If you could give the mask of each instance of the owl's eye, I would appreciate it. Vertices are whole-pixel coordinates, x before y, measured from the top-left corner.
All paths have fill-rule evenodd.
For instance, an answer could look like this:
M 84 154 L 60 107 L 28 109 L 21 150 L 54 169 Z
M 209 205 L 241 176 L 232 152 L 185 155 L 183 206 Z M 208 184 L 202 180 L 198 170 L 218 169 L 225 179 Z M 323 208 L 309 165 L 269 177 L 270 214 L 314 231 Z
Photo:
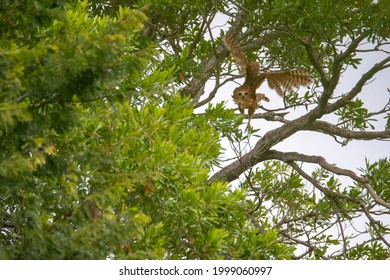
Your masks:
M 239 92 L 238 95 L 240 96 L 244 96 L 242 95 L 246 96 L 249 94 L 246 92 L 241 93 L 243 92 Z

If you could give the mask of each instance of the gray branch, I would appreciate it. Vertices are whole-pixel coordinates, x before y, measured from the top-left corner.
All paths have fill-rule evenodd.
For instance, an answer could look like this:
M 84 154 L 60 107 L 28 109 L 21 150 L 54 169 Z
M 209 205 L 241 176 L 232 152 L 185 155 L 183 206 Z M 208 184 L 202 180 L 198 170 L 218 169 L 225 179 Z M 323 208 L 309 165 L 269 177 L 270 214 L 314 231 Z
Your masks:
M 337 136 L 342 137 L 346 139 L 365 140 L 383 140 L 390 139 L 390 130 L 380 131 L 354 131 L 346 129 L 341 128 L 337 126 L 324 121 L 317 120 L 306 129 L 308 130 L 321 132 L 333 136 Z

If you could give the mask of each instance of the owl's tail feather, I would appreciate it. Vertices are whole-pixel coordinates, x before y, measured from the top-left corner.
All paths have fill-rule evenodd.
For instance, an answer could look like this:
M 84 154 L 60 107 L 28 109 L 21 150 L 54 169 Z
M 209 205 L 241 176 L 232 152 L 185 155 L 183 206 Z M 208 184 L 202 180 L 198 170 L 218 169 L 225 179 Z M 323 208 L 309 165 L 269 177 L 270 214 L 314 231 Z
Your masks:
M 229 50 L 231 53 L 232 58 L 235 60 L 239 67 L 239 69 L 241 74 L 245 74 L 246 70 L 247 62 L 248 64 L 247 58 L 244 52 L 238 43 L 233 37 L 229 36 L 224 36 L 222 40 L 223 43 L 227 50 Z

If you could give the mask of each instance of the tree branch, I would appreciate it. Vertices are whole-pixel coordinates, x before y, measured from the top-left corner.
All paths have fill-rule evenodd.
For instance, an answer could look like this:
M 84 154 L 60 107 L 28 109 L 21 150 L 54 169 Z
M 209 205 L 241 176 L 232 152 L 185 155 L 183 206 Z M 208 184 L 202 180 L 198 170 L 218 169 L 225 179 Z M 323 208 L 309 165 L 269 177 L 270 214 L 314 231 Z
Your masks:
M 368 36 L 370 32 L 366 31 L 352 41 L 348 47 L 346 51 L 334 55 L 334 60 L 332 66 L 332 70 L 330 79 L 323 85 L 324 91 L 320 98 L 319 98 L 317 110 L 319 110 L 323 114 L 325 113 L 327 104 L 335 89 L 339 81 L 341 75 L 342 67 L 344 60 L 350 56 L 357 48 L 362 41 Z
M 289 234 L 285 232 L 279 232 L 282 236 L 294 242 L 294 244 L 299 244 L 304 246 L 307 247 L 308 251 L 300 256 L 296 257 L 295 258 L 295 259 L 299 259 L 306 255 L 311 253 L 312 252 L 317 250 L 317 247 L 311 244 L 310 241 L 303 241 L 297 238 L 292 236 Z M 324 259 L 328 259 L 329 258 L 321 254 L 320 258 Z
M 262 161 L 270 159 L 266 153 L 275 145 L 298 131 L 303 130 L 312 122 L 321 116 L 321 112 L 316 108 L 304 115 L 292 121 L 286 123 L 280 127 L 268 132 L 258 141 L 253 149 L 242 157 L 241 159 L 234 162 L 225 167 L 213 175 L 208 181 L 209 184 L 219 180 L 224 180 L 230 182 L 238 178 L 240 174 L 244 172 L 247 169 Z
M 370 184 L 369 180 L 365 178 L 359 176 L 351 170 L 345 169 L 340 168 L 334 165 L 328 163 L 323 157 L 319 156 L 310 156 L 294 152 L 285 153 L 273 150 L 270 150 L 267 154 L 271 158 L 280 160 L 287 163 L 291 165 L 291 162 L 298 161 L 310 163 L 314 163 L 318 164 L 325 169 L 335 174 L 349 177 L 355 181 L 362 184 L 368 191 L 376 203 L 390 209 L 390 203 L 385 202 L 383 199 L 378 196 L 373 188 Z M 324 189 L 321 185 L 321 192 Z M 325 191 L 327 194 L 328 190 Z M 294 166 L 298 167 L 296 164 Z
M 336 135 L 347 139 L 364 140 L 381 140 L 390 139 L 390 130 L 380 131 L 353 131 L 346 129 L 341 128 L 337 126 L 324 121 L 317 120 L 309 126 L 308 125 L 307 130 L 321 132 L 332 136 Z

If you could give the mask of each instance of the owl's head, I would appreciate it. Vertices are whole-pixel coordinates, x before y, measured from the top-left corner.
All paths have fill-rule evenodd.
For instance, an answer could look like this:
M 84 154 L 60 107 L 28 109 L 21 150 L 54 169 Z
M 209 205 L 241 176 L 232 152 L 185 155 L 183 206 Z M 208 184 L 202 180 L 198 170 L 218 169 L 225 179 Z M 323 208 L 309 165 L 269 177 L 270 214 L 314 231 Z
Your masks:
M 232 97 L 235 102 L 242 102 L 249 101 L 254 95 L 254 93 L 249 86 L 245 85 L 244 85 L 235 89 Z

